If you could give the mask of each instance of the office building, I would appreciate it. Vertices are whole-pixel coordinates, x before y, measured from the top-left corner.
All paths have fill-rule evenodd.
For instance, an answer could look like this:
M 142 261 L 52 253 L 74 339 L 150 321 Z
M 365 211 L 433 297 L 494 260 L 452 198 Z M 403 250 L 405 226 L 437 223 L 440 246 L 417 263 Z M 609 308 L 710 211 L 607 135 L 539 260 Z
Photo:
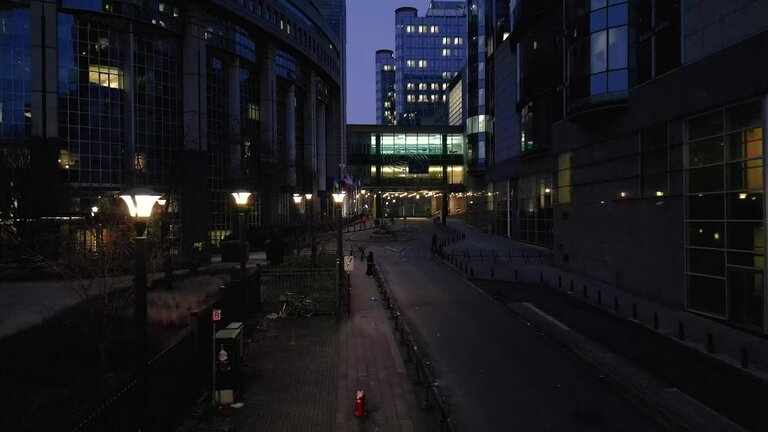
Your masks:
M 409 7 L 398 8 L 395 12 L 396 16 L 395 67 L 396 78 L 395 91 L 395 108 L 397 124 L 418 125 L 435 125 L 446 109 L 446 90 L 449 83 L 466 62 L 466 1 L 441 1 L 433 0 L 424 16 L 419 17 L 417 9 Z
M 700 1 L 517 0 L 509 33 L 518 83 L 514 103 L 520 125 L 518 154 L 504 171 L 513 198 L 511 209 L 496 208 L 497 213 L 507 213 L 511 236 L 552 249 L 554 261 L 561 268 L 607 282 L 650 299 L 758 332 L 767 332 L 765 286 L 765 173 L 763 160 L 768 104 L 767 60 L 754 54 L 768 43 L 768 10 L 760 2 Z M 501 107 L 503 89 L 496 84 L 496 111 Z
M 376 71 L 376 123 L 382 125 L 393 125 L 396 123 L 395 100 L 395 63 L 393 50 L 378 50 L 376 53 L 375 65 Z
M 289 222 L 295 210 L 290 198 L 293 193 L 313 193 L 316 213 L 326 208 L 329 181 L 343 161 L 343 63 L 344 1 L 285 0 L 246 0 L 186 2 L 169 0 L 140 2 L 124 1 L 6 1 L 0 12 L 0 140 L 5 173 L 15 173 L 16 182 L 3 175 L 3 187 L 11 191 L 12 213 L 34 217 L 76 218 L 116 204 L 115 195 L 133 187 L 150 187 L 166 196 L 181 253 L 216 243 L 232 232 L 233 203 L 229 193 L 236 188 L 247 188 L 257 196 L 248 214 L 249 227 Z

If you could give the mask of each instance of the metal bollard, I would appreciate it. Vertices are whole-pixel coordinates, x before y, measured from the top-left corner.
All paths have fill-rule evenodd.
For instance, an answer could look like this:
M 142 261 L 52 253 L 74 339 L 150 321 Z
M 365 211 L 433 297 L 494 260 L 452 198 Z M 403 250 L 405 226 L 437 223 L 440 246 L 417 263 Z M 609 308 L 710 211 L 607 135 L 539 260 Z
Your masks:
M 597 304 L 600 305 L 602 304 L 602 296 L 601 291 L 599 288 L 597 291 Z
M 562 288 L 562 275 L 558 275 L 558 288 Z
M 570 284 L 570 292 L 573 293 L 574 291 L 574 281 L 575 280 L 571 279 Z
M 427 410 L 431 408 L 429 393 L 430 384 L 427 380 L 426 382 L 425 380 L 424 385 L 423 400 L 421 406 L 422 409 Z
M 474 277 L 474 273 L 473 268 L 474 267 L 470 266 L 470 276 Z
M 619 302 L 618 297 L 614 297 L 614 312 L 617 313 L 619 312 Z
M 713 335 L 708 333 L 707 336 L 707 352 L 710 353 L 714 353 L 714 344 Z
M 492 266 L 490 269 L 490 273 L 491 279 L 495 279 L 494 269 Z
M 682 341 L 686 340 L 685 339 L 684 325 L 682 321 L 680 321 L 678 325 L 678 338 Z
M 541 285 L 542 283 L 543 285 L 544 281 L 543 271 L 540 271 L 540 278 L 539 278 Z
M 586 300 L 588 297 L 587 288 L 585 284 L 583 284 L 583 296 Z
M 421 363 L 417 362 L 417 363 L 414 368 L 415 372 L 415 376 L 413 380 L 413 383 L 417 385 L 421 383 L 422 379 Z M 415 345 L 413 348 L 414 350 L 414 354 L 416 358 L 417 361 L 419 360 L 419 358 L 416 354 L 418 350 L 418 349 Z
M 515 269 L 514 274 L 515 272 L 515 281 L 518 282 L 519 282 L 519 278 L 518 269 Z
M 656 330 L 658 330 L 659 326 L 659 322 L 658 313 L 654 311 L 653 320 L 653 328 Z
M 749 369 L 749 359 L 747 347 L 742 347 L 741 350 L 741 367 L 745 369 Z
M 400 343 L 404 345 L 406 344 L 405 331 L 404 326 L 401 326 L 400 329 Z
M 637 306 L 634 302 L 632 305 L 632 319 L 636 321 L 638 321 L 638 315 Z

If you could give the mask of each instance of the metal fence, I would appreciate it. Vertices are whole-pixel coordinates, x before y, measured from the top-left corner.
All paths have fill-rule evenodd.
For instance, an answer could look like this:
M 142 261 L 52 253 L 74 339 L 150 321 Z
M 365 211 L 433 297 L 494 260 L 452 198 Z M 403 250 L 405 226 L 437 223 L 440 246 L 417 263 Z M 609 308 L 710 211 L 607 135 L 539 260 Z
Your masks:
M 341 298 L 337 278 L 337 273 L 334 267 L 311 267 L 297 268 L 267 267 L 260 270 L 260 285 L 263 311 L 267 312 L 271 311 L 278 312 L 282 305 L 285 293 L 290 292 L 311 299 L 316 307 L 316 313 L 327 314 L 333 314 L 339 311 Z M 328 257 L 317 257 L 320 259 Z
M 72 432 L 95 432 L 99 431 L 132 432 L 138 430 L 159 431 L 172 429 L 179 416 L 188 408 L 190 403 L 199 393 L 201 380 L 195 354 L 194 332 L 187 328 L 163 351 L 148 362 L 143 382 L 141 375 L 132 375 L 112 394 L 102 401 L 101 405 L 72 428 Z

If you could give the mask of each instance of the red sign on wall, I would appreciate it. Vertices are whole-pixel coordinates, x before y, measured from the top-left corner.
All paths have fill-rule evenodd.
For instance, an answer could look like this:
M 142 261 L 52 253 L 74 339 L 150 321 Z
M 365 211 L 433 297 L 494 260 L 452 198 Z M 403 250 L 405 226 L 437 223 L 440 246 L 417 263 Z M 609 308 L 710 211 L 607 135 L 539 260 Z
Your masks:
M 213 309 L 212 314 L 212 320 L 215 321 L 220 321 L 221 319 L 221 310 L 219 309 Z

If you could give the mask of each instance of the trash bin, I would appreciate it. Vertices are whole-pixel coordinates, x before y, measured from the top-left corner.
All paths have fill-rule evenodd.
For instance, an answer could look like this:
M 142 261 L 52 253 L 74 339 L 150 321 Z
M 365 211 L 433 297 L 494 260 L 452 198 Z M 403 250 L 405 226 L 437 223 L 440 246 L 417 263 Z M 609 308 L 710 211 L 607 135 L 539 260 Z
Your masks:
M 215 336 L 216 348 L 216 354 L 215 358 L 216 364 L 216 391 L 219 404 L 224 405 L 231 405 L 234 401 L 235 397 L 239 396 L 241 389 L 241 378 L 242 352 L 242 323 L 238 323 L 241 325 L 233 328 L 227 328 L 217 331 Z

